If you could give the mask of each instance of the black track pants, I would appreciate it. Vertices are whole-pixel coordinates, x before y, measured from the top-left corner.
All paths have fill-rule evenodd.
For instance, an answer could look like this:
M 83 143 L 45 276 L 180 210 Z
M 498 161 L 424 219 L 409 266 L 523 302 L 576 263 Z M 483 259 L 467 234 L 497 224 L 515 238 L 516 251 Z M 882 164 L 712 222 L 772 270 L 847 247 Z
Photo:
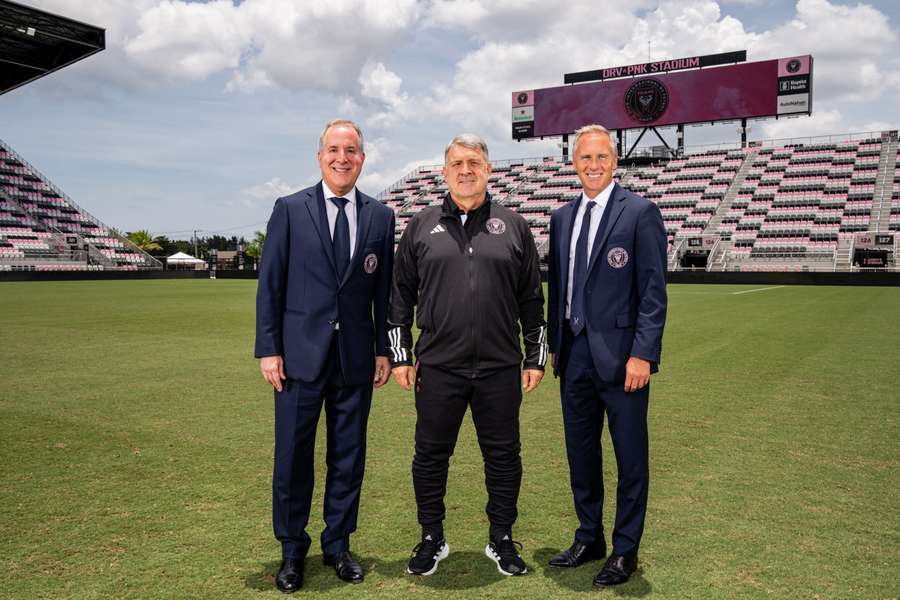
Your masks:
M 488 496 L 486 511 L 492 526 L 511 527 L 517 517 L 517 502 L 522 476 L 520 452 L 519 413 L 522 397 L 519 366 L 499 369 L 475 379 L 421 364 L 416 376 L 416 401 L 417 417 L 412 474 L 420 524 L 424 526 L 442 523 L 445 517 L 444 499 L 448 474 L 449 457 L 453 454 L 459 430 L 467 408 L 471 406 L 473 420 L 485 465 L 485 479 Z

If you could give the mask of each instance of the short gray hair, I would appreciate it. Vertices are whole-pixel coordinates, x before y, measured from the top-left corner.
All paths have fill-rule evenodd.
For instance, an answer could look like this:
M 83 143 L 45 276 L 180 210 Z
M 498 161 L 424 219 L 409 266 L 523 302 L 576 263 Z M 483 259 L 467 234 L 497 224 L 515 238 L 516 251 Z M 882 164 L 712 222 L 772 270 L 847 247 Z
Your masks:
M 337 118 L 339 119 L 334 119 L 328 122 L 323 129 L 319 137 L 318 144 L 318 151 L 321 152 L 324 148 L 324 138 L 330 128 L 341 125 L 348 126 L 354 129 L 358 135 L 359 141 L 359 151 L 364 153 L 364 147 L 363 134 L 361 128 L 354 122 L 350 120 Z
M 456 136 L 449 142 L 445 149 L 444 157 L 446 162 L 450 149 L 454 146 L 460 146 L 481 152 L 486 160 L 489 160 L 489 154 L 486 142 L 478 135 L 470 133 L 465 133 Z
M 611 132 L 603 126 L 598 124 L 590 124 L 580 128 L 574 132 L 574 138 L 572 146 L 572 152 L 573 154 L 581 137 L 591 134 L 602 134 L 607 136 L 610 140 L 614 156 L 618 159 L 618 153 L 616 145 L 612 138 Z

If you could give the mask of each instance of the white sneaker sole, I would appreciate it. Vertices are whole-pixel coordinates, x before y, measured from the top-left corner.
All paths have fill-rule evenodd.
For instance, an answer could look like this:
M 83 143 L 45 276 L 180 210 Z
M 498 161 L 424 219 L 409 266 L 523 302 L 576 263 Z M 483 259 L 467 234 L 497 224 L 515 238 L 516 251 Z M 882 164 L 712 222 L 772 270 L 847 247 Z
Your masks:
M 445 542 L 441 548 L 438 553 L 434 558 L 435 562 L 434 566 L 429 570 L 425 572 L 421 573 L 415 573 L 407 567 L 407 573 L 412 575 L 421 576 L 428 576 L 432 575 L 437 571 L 438 565 L 441 561 L 449 556 L 449 545 Z
M 485 548 L 485 555 L 493 561 L 494 561 L 497 566 L 498 571 L 505 576 L 512 576 L 523 575 L 527 573 L 527 567 L 521 572 L 517 574 L 505 571 L 500 565 L 500 557 L 492 551 L 489 543 Z

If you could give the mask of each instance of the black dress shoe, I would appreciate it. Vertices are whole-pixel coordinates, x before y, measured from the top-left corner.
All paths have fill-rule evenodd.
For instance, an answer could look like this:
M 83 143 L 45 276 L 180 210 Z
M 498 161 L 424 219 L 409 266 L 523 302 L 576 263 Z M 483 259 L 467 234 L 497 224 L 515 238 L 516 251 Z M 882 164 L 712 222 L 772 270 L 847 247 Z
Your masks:
M 609 556 L 604 566 L 598 574 L 593 580 L 594 585 L 599 586 L 611 586 L 620 584 L 626 582 L 637 567 L 637 554 L 628 557 L 620 555 L 614 553 Z
M 567 549 L 549 559 L 549 566 L 567 568 L 572 568 L 577 567 L 587 562 L 603 558 L 606 554 L 606 549 L 605 540 L 601 539 L 591 545 L 587 545 L 577 540 Z
M 303 581 L 303 559 L 284 559 L 282 563 L 275 579 L 276 587 L 281 591 L 285 593 L 293 593 L 302 587 Z
M 352 557 L 349 551 L 344 551 L 333 554 L 325 554 L 323 558 L 324 565 L 333 566 L 338 577 L 346 582 L 355 583 L 361 583 L 364 578 L 364 572 L 362 568 Z

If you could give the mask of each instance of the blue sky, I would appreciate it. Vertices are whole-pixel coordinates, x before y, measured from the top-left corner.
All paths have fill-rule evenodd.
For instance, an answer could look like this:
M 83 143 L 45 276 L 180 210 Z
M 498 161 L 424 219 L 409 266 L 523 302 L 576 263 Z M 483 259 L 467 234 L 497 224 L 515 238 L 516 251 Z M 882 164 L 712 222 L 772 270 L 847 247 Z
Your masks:
M 358 186 L 374 195 L 418 165 L 439 163 L 445 143 L 458 132 L 473 131 L 487 138 L 494 159 L 559 154 L 555 140 L 517 144 L 510 139 L 509 106 L 511 90 L 559 85 L 565 72 L 644 62 L 649 48 L 653 60 L 747 49 L 749 61 L 810 53 L 816 58 L 814 116 L 753 124 L 751 140 L 878 130 L 900 126 L 900 38 L 900 8 L 893 2 L 858 3 L 821 0 L 663 1 L 631 2 L 616 6 L 594 1 L 520 0 L 328 0 L 260 0 L 197 2 L 164 0 L 18 0 L 26 4 L 107 28 L 107 50 L 67 69 L 0 97 L 0 137 L 66 191 L 76 202 L 108 224 L 125 231 L 141 229 L 184 239 L 193 231 L 242 235 L 263 228 L 276 197 L 318 181 L 315 142 L 324 122 L 339 115 L 357 120 L 365 130 L 367 160 Z M 734 124 L 686 129 L 688 146 L 735 140 Z

